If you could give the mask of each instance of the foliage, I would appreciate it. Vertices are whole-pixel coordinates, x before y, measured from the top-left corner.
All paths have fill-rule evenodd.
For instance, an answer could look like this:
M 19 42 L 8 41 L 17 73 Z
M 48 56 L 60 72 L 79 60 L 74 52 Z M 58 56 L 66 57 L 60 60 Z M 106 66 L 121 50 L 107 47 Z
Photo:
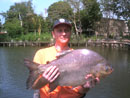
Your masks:
M 128 21 L 130 20 L 130 16 L 129 18 L 130 14 L 130 5 L 129 7 L 130 3 L 130 0 L 100 0 L 100 7 L 104 15 L 104 17 L 112 19 L 110 18 L 114 18 L 121 19 Z M 110 33 L 108 29 L 106 32 L 107 33 L 107 37 L 111 36 L 110 35 Z M 105 23 L 107 24 L 106 27 L 107 28 L 109 29 L 109 24 L 111 23 L 107 22 L 109 23 Z M 127 22 L 128 26 L 129 28 L 129 22 Z
M 1 19 L 0 20 L 0 32 L 2 30 L 2 26 Z
M 31 0 L 30 0 L 27 2 L 15 3 L 15 4 L 11 6 L 9 10 L 5 13 L 0 14 L 5 17 L 5 25 L 4 29 L 8 29 L 8 30 L 9 32 L 7 33 L 13 33 L 11 32 L 10 32 L 9 27 L 10 29 L 12 25 L 13 26 L 12 24 L 14 24 L 14 26 L 15 26 L 16 23 L 18 24 L 18 20 L 20 23 L 21 24 L 17 26 L 20 26 L 22 27 L 22 31 L 21 28 L 20 28 L 19 32 L 15 31 L 20 34 L 22 33 L 26 34 L 30 32 L 32 32 L 36 33 L 37 32 L 40 36 L 41 32 L 45 31 L 45 32 L 49 31 L 46 26 L 48 26 L 43 17 L 41 16 L 43 15 L 38 15 L 34 13 L 34 11 L 32 7 L 32 3 Z M 15 24 L 14 23 L 14 20 L 16 20 L 16 22 Z M 43 27 L 45 27 L 46 28 L 44 31 Z M 13 27 L 15 28 L 19 28 L 17 27 Z M 8 34 L 11 35 L 13 34 Z M 15 36 L 15 33 L 14 34 Z
M 8 37 L 9 36 L 13 38 L 15 38 L 21 35 L 23 30 L 20 24 L 20 21 L 17 19 L 15 18 L 11 20 L 10 21 L 5 23 L 4 26 L 6 29 L 8 33 Z
M 90 29 L 94 30 L 95 22 L 99 21 L 100 20 L 102 15 L 100 10 L 99 3 L 98 4 L 97 0 L 63 0 L 67 2 L 68 2 L 73 10 L 73 14 L 71 19 L 74 25 L 75 30 L 74 30 L 76 33 L 78 39 L 79 39 L 78 36 L 81 36 L 82 33 L 85 33 L 87 35 L 86 31 L 87 33 L 88 31 L 86 30 Z
M 39 15 L 35 14 L 32 14 L 34 15 L 30 15 L 28 18 L 28 21 L 30 21 L 28 25 L 31 26 L 33 26 L 31 30 L 36 33 L 37 32 L 38 32 L 40 36 L 41 32 L 42 28 L 41 29 L 44 19 L 43 21 L 43 17 Z
M 130 18 L 130 0 L 100 0 L 100 3 L 102 11 L 108 15 L 111 16 L 113 15 L 114 17 L 116 14 L 117 17 L 122 19 L 122 18 L 126 20 L 129 20 Z
M 20 34 L 21 28 L 20 29 L 19 32 L 15 31 L 16 30 L 16 28 L 18 28 L 18 26 L 20 26 L 21 25 L 23 27 L 23 20 L 25 20 L 26 17 L 28 12 L 29 12 L 29 9 L 30 9 L 30 11 L 32 11 L 32 9 L 30 9 L 31 7 L 28 6 L 30 5 L 30 2 L 21 2 L 21 3 L 16 3 L 10 7 L 10 9 L 7 12 L 2 14 L 5 17 L 5 24 L 4 25 L 5 25 L 4 29 L 7 29 L 7 31 L 10 31 L 8 33 L 13 33 L 13 32 L 11 32 L 11 29 L 14 29 L 12 31 L 15 31 L 14 34 L 8 34 L 12 36 L 14 35 L 14 37 L 16 32 Z M 21 23 L 18 23 L 18 20 L 20 22 L 21 20 L 22 24 Z M 13 27 L 13 26 L 17 26 L 17 27 Z M 15 23 L 15 20 L 16 20 L 16 23 Z M 19 25 L 17 26 L 17 24 Z M 25 29 L 22 29 L 25 30 Z M 14 23 L 15 23 L 15 24 Z M 25 23 L 24 23 L 25 24 Z M 10 30 L 9 29 L 10 29 Z M 18 29 L 17 30 L 18 30 Z M 22 32 L 21 32 L 22 33 Z
M 80 39 L 78 37 L 81 36 L 82 32 L 82 29 L 81 16 L 80 12 L 83 8 L 82 4 L 83 6 L 82 1 L 83 0 L 63 0 L 67 2 L 68 2 L 72 9 L 73 9 L 73 13 L 70 19 L 72 22 L 74 26 L 74 30 L 73 31 L 77 33 L 75 33 L 77 37 L 77 39 Z
M 58 19 L 59 18 L 71 19 L 69 18 L 72 14 L 72 10 L 70 6 L 67 2 L 61 1 L 54 3 L 50 6 L 49 5 L 48 12 L 48 17 L 53 24 L 54 20 Z
M 130 18 L 127 23 L 128 26 L 128 30 L 130 34 Z
M 130 18 L 129 20 L 130 13 L 129 4 L 130 6 L 130 1 L 128 0 L 64 0 L 54 3 L 48 7 L 48 17 L 45 18 L 41 15 L 34 13 L 34 10 L 32 6 L 32 0 L 27 1 L 29 2 L 24 2 L 16 3 L 10 7 L 10 8 L 7 12 L 1 13 L 0 14 L 1 15 L 5 18 L 5 23 L 2 25 L 0 20 L 0 31 L 1 29 L 1 28 L 7 31 L 7 34 L 5 35 L 1 35 L 1 40 L 5 41 L 13 39 L 18 41 L 20 40 L 27 41 L 25 40 L 32 41 L 37 41 L 50 40 L 51 38 L 51 34 L 45 32 L 51 32 L 54 20 L 58 19 L 59 18 L 65 18 L 72 21 L 73 29 L 74 34 L 76 34 L 75 38 L 77 38 L 76 40 L 78 41 L 82 39 L 84 42 L 84 38 L 94 34 L 95 28 L 96 27 L 95 23 L 100 20 L 102 16 L 102 12 L 105 13 L 115 16 L 116 16 L 119 18 L 123 17 L 123 19 L 127 20 L 128 26 L 130 29 Z M 110 30 L 107 30 L 108 32 L 106 32 L 109 37 L 109 31 Z M 96 2 L 99 1 L 101 2 Z M 82 33 L 83 31 L 83 35 Z
M 42 26 L 42 32 L 51 32 L 52 30 L 52 24 L 47 17 L 46 19 L 44 19 Z
M 90 29 L 94 30 L 94 26 L 95 22 L 99 21 L 101 19 L 102 15 L 100 11 L 99 4 L 99 2 L 98 4 L 96 0 L 83 0 L 83 3 L 85 8 L 80 12 L 81 14 L 81 18 L 83 30 L 85 32 L 88 30 L 86 29 Z
M 6 41 L 10 41 L 12 39 L 7 35 L 9 34 L 0 34 L 0 42 Z
M 114 8 L 116 8 L 114 12 L 120 19 L 122 17 L 126 20 L 130 19 L 130 0 L 113 0 L 112 5 L 115 5 L 111 7 Z
M 29 14 L 34 13 L 32 7 L 31 6 L 31 2 L 30 1 L 26 2 L 16 3 L 10 7 L 9 11 L 7 11 L 5 21 L 12 20 L 10 19 L 16 18 L 22 20 L 24 20 Z
M 47 33 L 41 33 L 40 37 L 38 33 L 34 34 L 36 33 L 29 33 L 25 35 L 22 35 L 19 39 L 19 40 L 26 41 L 50 41 L 51 37 L 52 39 L 51 33 L 45 32 Z

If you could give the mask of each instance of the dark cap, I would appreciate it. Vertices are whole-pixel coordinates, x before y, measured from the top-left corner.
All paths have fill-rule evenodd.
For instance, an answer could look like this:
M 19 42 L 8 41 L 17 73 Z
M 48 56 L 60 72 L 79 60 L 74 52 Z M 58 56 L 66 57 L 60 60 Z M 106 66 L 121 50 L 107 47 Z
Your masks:
M 53 29 L 57 26 L 61 24 L 65 24 L 71 27 L 72 27 L 71 22 L 65 19 L 61 18 L 62 19 L 59 19 L 54 22 Z

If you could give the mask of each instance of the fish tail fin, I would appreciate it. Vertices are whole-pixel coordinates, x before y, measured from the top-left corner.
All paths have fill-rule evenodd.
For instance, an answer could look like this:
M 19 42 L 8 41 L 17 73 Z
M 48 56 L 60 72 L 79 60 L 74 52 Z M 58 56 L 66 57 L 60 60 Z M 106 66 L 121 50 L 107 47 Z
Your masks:
M 36 70 L 37 69 L 39 64 L 32 61 L 28 59 L 24 59 L 24 64 L 29 70 L 30 71 Z
M 32 88 L 32 86 L 35 81 L 39 75 L 38 70 L 38 65 L 40 65 L 30 60 L 26 59 L 24 59 L 24 64 L 29 70 L 29 76 L 26 82 L 26 88 L 28 89 Z

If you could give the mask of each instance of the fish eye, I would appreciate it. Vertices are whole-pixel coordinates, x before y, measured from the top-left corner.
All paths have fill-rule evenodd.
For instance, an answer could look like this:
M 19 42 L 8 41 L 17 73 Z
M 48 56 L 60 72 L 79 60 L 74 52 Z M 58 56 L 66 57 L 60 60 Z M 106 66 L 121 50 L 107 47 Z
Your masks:
M 108 72 L 109 71 L 113 68 L 109 66 L 106 66 L 105 70 Z
M 106 67 L 106 71 L 109 71 L 109 69 L 110 68 Z

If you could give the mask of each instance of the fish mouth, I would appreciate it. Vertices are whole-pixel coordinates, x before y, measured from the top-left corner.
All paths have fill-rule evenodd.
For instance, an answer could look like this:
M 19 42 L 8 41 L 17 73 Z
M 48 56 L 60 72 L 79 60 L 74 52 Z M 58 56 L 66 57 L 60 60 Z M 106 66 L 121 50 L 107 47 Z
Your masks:
M 115 69 L 111 69 L 108 73 L 109 74 L 111 74 L 114 70 Z
M 107 71 L 102 71 L 102 72 L 96 75 L 96 77 L 100 78 L 98 79 L 104 78 L 109 75 L 115 70 L 113 69 L 110 70 L 106 72 Z
M 111 66 L 108 72 L 107 70 L 108 75 L 109 74 L 111 74 L 114 70 Z
M 109 76 L 107 75 L 113 74 L 111 73 L 115 70 L 111 69 L 109 72 L 108 71 L 104 77 Z
M 106 73 L 107 75 L 112 73 L 114 70 L 112 66 L 108 66 L 104 69 L 106 69 Z

